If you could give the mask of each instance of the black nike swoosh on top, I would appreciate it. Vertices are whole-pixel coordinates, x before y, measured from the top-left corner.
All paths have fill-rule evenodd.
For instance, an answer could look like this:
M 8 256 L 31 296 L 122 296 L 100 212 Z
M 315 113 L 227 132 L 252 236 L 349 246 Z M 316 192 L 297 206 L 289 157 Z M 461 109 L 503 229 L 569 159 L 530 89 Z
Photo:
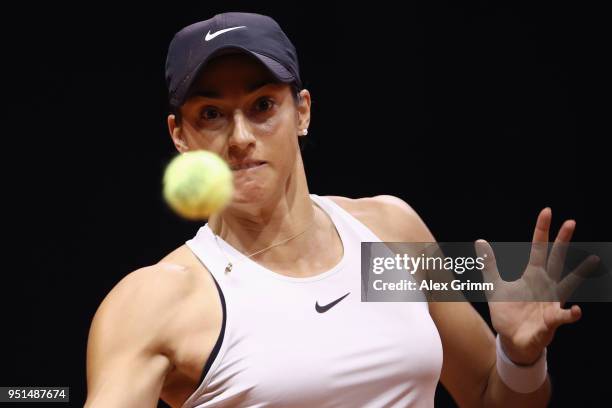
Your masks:
M 317 301 L 315 305 L 315 308 L 318 313 L 324 313 L 342 300 L 347 296 L 351 293 L 350 292 L 336 300 L 324 306 L 320 306 Z

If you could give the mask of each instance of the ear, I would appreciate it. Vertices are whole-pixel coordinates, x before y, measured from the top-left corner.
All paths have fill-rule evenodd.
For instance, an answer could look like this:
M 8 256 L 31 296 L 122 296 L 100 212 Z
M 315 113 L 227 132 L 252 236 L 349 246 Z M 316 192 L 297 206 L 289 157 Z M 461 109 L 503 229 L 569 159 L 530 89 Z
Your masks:
M 177 124 L 175 114 L 170 114 L 167 119 L 167 123 L 170 136 L 176 149 L 181 153 L 183 153 L 188 150 L 188 146 L 183 138 L 181 126 Z
M 304 89 L 299 92 L 300 97 L 298 103 L 297 109 L 298 117 L 298 136 L 305 136 L 307 132 L 310 122 L 311 100 L 309 90 Z

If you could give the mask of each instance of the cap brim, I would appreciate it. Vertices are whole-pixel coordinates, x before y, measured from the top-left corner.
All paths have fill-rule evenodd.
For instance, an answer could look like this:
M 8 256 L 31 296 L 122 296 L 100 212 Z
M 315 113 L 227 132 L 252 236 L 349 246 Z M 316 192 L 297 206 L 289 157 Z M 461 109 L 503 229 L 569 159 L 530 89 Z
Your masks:
M 175 102 L 176 107 L 182 105 L 189 97 L 191 87 L 200 73 L 208 63 L 219 56 L 231 54 L 244 54 L 249 55 L 255 58 L 264 65 L 273 76 L 279 81 L 285 83 L 290 83 L 297 80 L 293 74 L 277 61 L 265 55 L 251 51 L 245 48 L 237 46 L 222 46 L 215 50 L 205 59 L 197 65 L 193 71 L 189 74 L 189 78 L 184 82 L 182 95 L 176 95 Z

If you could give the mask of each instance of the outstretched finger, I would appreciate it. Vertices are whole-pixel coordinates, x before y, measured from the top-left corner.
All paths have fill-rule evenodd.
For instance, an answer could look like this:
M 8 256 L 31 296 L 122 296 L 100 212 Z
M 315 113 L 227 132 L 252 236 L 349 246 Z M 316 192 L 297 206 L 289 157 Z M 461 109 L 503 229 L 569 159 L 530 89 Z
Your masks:
M 550 208 L 546 206 L 539 214 L 537 219 L 532 241 L 532 245 L 529 262 L 531 266 L 544 268 L 546 265 L 549 237 L 549 232 L 552 216 L 552 212 Z
M 560 302 L 562 306 L 572 294 L 598 267 L 600 260 L 598 256 L 594 255 L 590 255 L 575 268 L 574 270 L 561 280 L 557 286 L 557 293 Z
M 567 220 L 562 225 L 557 235 L 549 256 L 548 259 L 548 266 L 547 268 L 550 278 L 556 282 L 558 282 L 563 272 L 566 255 L 569 243 L 575 230 L 576 222 L 573 220 Z
M 548 326 L 555 329 L 562 325 L 567 324 L 573 323 L 577 321 L 581 318 L 582 314 L 581 308 L 577 305 L 573 305 L 572 307 L 568 309 L 558 308 L 547 311 L 545 319 Z

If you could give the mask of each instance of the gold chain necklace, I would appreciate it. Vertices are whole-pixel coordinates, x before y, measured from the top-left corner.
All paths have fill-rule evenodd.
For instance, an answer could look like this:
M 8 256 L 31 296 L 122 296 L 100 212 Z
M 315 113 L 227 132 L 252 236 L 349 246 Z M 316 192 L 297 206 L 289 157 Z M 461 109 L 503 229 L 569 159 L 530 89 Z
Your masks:
M 256 255 L 272 248 L 278 246 L 287 242 L 305 233 L 314 224 L 316 217 L 314 213 L 312 222 L 308 226 L 307 228 L 300 232 L 288 238 L 284 239 L 265 248 L 257 251 L 247 256 L 245 255 L 247 260 L 248 259 Z M 213 232 L 215 239 L 215 243 L 216 241 L 218 247 L 228 261 L 228 263 L 225 269 L 225 273 L 231 272 L 232 268 L 233 268 L 234 264 L 229 258 L 225 252 L 221 247 L 218 241 L 218 235 Z

